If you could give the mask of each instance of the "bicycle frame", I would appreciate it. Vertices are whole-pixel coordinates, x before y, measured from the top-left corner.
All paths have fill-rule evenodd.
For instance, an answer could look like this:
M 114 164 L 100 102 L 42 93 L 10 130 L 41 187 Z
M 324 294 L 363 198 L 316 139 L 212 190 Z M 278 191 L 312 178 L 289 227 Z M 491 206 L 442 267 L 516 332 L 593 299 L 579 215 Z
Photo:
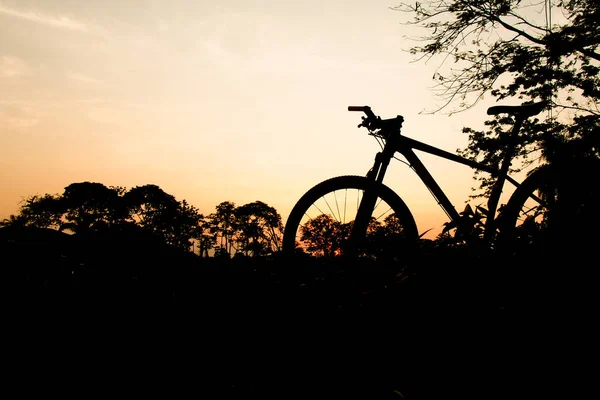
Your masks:
M 378 121 L 383 127 L 376 135 L 385 139 L 384 149 L 376 155 L 374 164 L 367 174 L 367 178 L 382 184 L 389 163 L 396 153 L 401 153 L 446 214 L 454 222 L 458 222 L 461 217 L 446 195 L 413 150 L 417 150 L 489 173 L 497 178 L 488 200 L 488 217 L 486 221 L 484 237 L 489 239 L 494 229 L 496 209 L 506 180 L 519 188 L 520 183 L 510 177 L 508 173 L 515 149 L 515 139 L 527 115 L 516 114 L 513 128 L 508 134 L 510 135 L 504 158 L 499 168 L 494 168 L 435 147 L 401 135 L 401 125 L 403 120 L 401 116 L 393 119 Z M 357 238 L 363 235 L 357 233 L 364 232 L 368 223 L 368 217 L 375 205 L 376 196 L 365 193 L 361 202 L 353 228 L 352 237 Z

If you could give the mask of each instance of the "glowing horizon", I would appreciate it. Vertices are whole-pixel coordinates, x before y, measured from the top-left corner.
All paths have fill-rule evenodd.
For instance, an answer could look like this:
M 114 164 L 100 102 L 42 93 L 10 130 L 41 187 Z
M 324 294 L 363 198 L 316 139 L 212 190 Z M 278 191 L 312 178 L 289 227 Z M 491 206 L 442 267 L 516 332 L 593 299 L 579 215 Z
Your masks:
M 154 183 L 179 200 L 186 200 L 207 215 L 223 200 L 240 205 L 260 200 L 276 208 L 284 220 L 297 200 L 308 188 L 335 175 L 365 175 L 379 146 L 357 126 L 360 114 L 347 112 L 348 105 L 369 105 L 385 119 L 401 113 L 405 118 L 403 134 L 451 151 L 464 147 L 468 138 L 460 132 L 463 126 L 481 126 L 485 118 L 485 105 L 453 116 L 420 113 L 434 108 L 441 102 L 430 92 L 435 65 L 415 63 L 405 50 L 414 43 L 404 38 L 414 34 L 400 23 L 402 15 L 389 9 L 396 3 L 380 0 L 370 2 L 330 0 L 272 4 L 266 1 L 232 1 L 227 4 L 188 0 L 170 2 L 129 0 L 72 2 L 60 1 L 0 0 L 0 143 L 3 150 L 0 207 L 0 220 L 18 212 L 20 199 L 36 194 L 61 194 L 70 183 L 87 181 L 129 188 Z M 413 212 L 420 231 L 439 232 L 447 218 L 411 170 L 397 162 L 392 165 L 385 183 L 397 191 Z M 422 158 L 458 209 L 462 209 L 473 185 L 471 169 L 426 157 Z

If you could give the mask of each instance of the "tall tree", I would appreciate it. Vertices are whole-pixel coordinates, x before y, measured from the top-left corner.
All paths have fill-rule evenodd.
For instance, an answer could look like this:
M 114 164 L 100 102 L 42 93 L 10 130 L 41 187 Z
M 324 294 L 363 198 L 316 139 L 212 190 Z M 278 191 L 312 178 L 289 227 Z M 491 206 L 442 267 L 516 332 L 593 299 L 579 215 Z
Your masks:
M 166 227 L 170 222 L 166 215 L 173 214 L 177 207 L 178 203 L 175 197 L 165 192 L 156 185 L 148 184 L 134 187 L 125 193 L 123 197 L 124 203 L 127 209 L 128 215 L 135 223 L 142 227 L 157 231 L 167 231 Z
M 197 209 L 190 205 L 186 201 L 178 202 L 175 197 L 165 192 L 158 185 L 149 184 L 147 185 L 134 187 L 124 194 L 123 202 L 128 213 L 128 217 L 141 227 L 150 231 L 162 238 L 165 242 L 187 250 L 191 245 L 191 241 L 195 236 L 200 215 Z
M 58 229 L 63 223 L 62 216 L 64 212 L 64 206 L 59 195 L 46 194 L 41 196 L 37 195 L 30 196 L 21 203 L 19 214 L 10 218 L 6 223 L 14 226 L 19 225 L 41 228 L 45 228 Z
M 233 236 L 236 229 L 235 203 L 229 201 L 225 201 L 216 206 L 216 212 L 209 215 L 211 222 L 213 234 L 214 233 L 220 242 L 216 244 L 216 250 L 224 254 L 231 255 L 232 250 L 234 249 L 233 244 Z
M 81 182 L 68 185 L 60 199 L 64 212 L 63 218 L 67 222 L 61 226 L 60 230 L 69 229 L 76 233 L 81 233 L 104 228 L 123 220 L 125 214 L 120 202 L 119 189 L 110 188 L 100 183 L 90 182 Z
M 519 150 L 517 154 L 522 166 L 534 161 L 558 162 L 573 154 L 598 157 L 600 150 L 600 67 L 600 35 L 596 24 L 600 17 L 600 3 L 596 0 L 568 0 L 536 2 L 516 0 L 426 0 L 421 2 L 401 4 L 393 9 L 407 13 L 414 18 L 405 23 L 423 28 L 426 33 L 410 51 L 420 60 L 440 62 L 434 77 L 437 92 L 445 102 L 438 110 L 460 111 L 471 107 L 487 94 L 499 100 L 518 102 L 544 100 L 549 102 L 550 108 L 542 123 L 524 125 Z M 464 128 L 469 135 L 469 145 L 460 152 L 466 156 L 492 165 L 498 163 L 502 125 L 512 122 L 511 118 L 498 117 L 487 122 L 489 130 L 482 132 Z M 478 177 L 485 192 L 489 189 L 489 179 Z
M 178 205 L 176 214 L 174 215 L 170 226 L 173 227 L 167 236 L 167 242 L 183 249 L 189 250 L 193 240 L 197 235 L 197 230 L 202 216 L 197 208 L 189 204 L 186 200 L 182 200 Z
M 211 249 L 215 246 L 216 242 L 216 235 L 213 231 L 212 226 L 212 222 L 210 218 L 200 214 L 198 220 L 198 224 L 196 230 L 195 238 L 198 242 L 198 246 L 199 250 L 198 253 L 200 257 L 209 257 L 209 253 Z
M 236 226 L 236 236 L 240 249 L 247 255 L 251 254 L 254 256 L 271 253 L 280 250 L 283 227 L 281 216 L 277 213 L 276 209 L 259 200 L 236 208 L 235 213 L 237 223 Z

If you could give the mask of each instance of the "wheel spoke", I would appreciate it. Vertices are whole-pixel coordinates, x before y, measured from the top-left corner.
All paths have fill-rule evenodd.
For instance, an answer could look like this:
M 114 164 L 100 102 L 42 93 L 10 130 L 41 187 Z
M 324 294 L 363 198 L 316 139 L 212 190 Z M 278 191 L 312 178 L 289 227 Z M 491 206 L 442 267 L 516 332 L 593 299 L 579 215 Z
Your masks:
M 322 210 L 320 209 L 316 203 L 316 202 L 311 205 L 311 206 L 317 208 L 317 209 L 319 212 L 319 214 L 324 214 Z M 308 214 L 307 212 L 303 213 L 310 219 L 311 218 Z M 307 210 L 308 212 L 308 209 Z
M 326 198 L 323 196 L 322 198 L 324 199 L 326 204 L 327 204 L 327 208 L 328 207 L 330 212 L 334 219 L 336 219 L 336 221 L 340 222 L 335 215 L 335 214 Z
M 304 195 L 298 202 L 290 214 L 284 232 L 284 251 L 291 251 L 295 248 L 294 244 L 298 243 L 305 253 L 315 256 L 337 256 L 342 254 L 343 243 L 347 238 L 349 226 L 355 219 L 367 188 L 375 197 L 374 206 L 371 217 L 378 221 L 377 226 L 367 234 L 369 238 L 365 248 L 357 249 L 356 256 L 372 259 L 384 254 L 385 250 L 383 246 L 387 246 L 396 253 L 403 247 L 397 245 L 390 248 L 388 236 L 399 229 L 406 230 L 406 237 L 417 239 L 418 235 L 414 219 L 403 201 L 390 189 L 381 185 L 381 189 L 373 188 L 372 183 L 363 177 L 348 177 L 331 178 L 316 186 Z M 385 218 L 395 213 L 397 217 L 388 228 Z M 352 196 L 356 196 L 356 206 L 354 202 Z M 318 211 L 317 215 L 312 214 Z
M 333 193 L 334 195 L 336 208 L 338 213 L 338 221 L 343 223 L 342 221 L 342 217 L 339 208 L 339 204 L 337 198 L 337 191 L 334 191 Z
M 345 225 L 346 221 L 346 212 L 347 196 L 348 191 L 349 190 L 345 189 L 344 204 L 344 215 L 343 222 Z
M 389 213 L 392 209 L 390 206 L 388 209 L 374 219 L 379 220 L 380 220 L 383 216 Z

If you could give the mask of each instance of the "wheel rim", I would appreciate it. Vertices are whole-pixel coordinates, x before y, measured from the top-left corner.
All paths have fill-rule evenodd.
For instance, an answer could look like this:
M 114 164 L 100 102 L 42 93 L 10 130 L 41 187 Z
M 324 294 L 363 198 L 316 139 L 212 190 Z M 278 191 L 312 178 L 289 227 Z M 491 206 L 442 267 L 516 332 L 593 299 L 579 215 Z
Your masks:
M 508 206 L 509 212 L 508 225 L 503 245 L 513 253 L 540 255 L 578 246 L 578 242 L 590 226 L 595 226 L 598 220 L 598 200 L 600 192 L 597 186 L 586 184 L 581 175 L 561 174 L 552 169 L 542 171 L 522 188 L 511 201 Z M 542 204 L 529 196 L 529 193 L 533 193 L 542 200 Z
M 345 255 L 344 248 L 364 192 L 365 186 L 360 179 L 334 181 L 318 190 L 309 191 L 299 202 L 290 216 L 285 233 L 289 248 L 293 241 L 295 252 L 317 257 L 340 257 Z M 353 255 L 365 259 L 389 259 L 402 248 L 403 243 L 416 237 L 416 228 L 412 216 L 406 207 L 397 196 L 387 194 L 383 189 L 377 197 L 365 240 L 361 244 L 359 251 Z
M 541 203 L 532 197 L 528 197 L 524 202 L 518 211 L 514 228 L 514 240 L 520 247 L 538 245 L 543 238 L 543 233 L 548 221 L 548 211 L 556 201 L 556 193 L 552 190 L 538 188 L 533 194 L 543 202 Z

